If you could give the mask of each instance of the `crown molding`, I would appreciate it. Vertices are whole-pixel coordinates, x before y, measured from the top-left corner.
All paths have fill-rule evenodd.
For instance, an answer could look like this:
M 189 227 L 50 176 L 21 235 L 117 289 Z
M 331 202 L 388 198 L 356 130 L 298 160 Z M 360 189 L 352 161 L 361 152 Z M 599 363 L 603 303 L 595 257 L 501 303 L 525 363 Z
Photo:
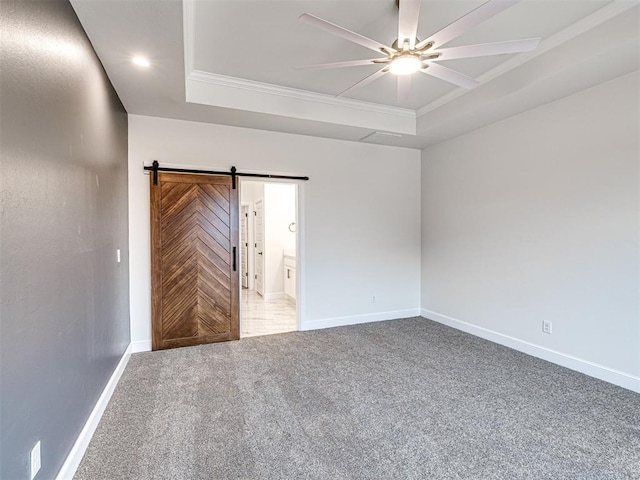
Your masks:
M 638 6 L 638 2 L 626 0 L 615 0 L 605 6 L 540 42 L 538 48 L 532 52 L 519 54 L 507 61 L 481 75 L 477 79 L 482 85 L 538 57 L 609 20 L 625 12 L 634 7 Z M 473 90 L 458 88 L 415 111 L 418 119 L 460 97 L 473 92 Z
M 183 27 L 185 78 L 185 96 L 187 102 L 221 107 L 330 123 L 415 136 L 417 113 L 413 110 L 340 97 L 234 77 L 199 70 L 195 69 L 195 22 L 197 5 L 194 0 L 183 0 Z
M 187 102 L 257 113 L 346 126 L 415 136 L 417 123 L 415 111 L 395 108 L 348 99 L 338 98 L 321 94 L 205 72 L 195 71 L 189 74 L 185 81 L 185 94 Z
M 409 109 L 338 97 L 330 95 L 255 81 L 197 70 L 193 70 L 187 77 L 187 80 L 202 82 L 218 86 L 232 88 L 250 92 L 272 95 L 328 105 L 360 110 L 371 113 L 376 113 L 414 119 L 416 118 L 416 111 Z

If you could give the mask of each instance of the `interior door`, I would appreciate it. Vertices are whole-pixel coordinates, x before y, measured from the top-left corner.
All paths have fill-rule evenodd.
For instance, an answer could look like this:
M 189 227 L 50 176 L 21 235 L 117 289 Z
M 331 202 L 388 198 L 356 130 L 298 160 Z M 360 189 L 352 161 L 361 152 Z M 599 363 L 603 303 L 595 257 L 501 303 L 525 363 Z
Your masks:
M 245 205 L 241 207 L 241 226 L 240 230 L 241 234 L 241 272 L 242 288 L 248 288 L 248 219 L 249 207 Z
M 231 178 L 226 176 L 194 175 L 158 173 L 158 185 L 153 185 L 153 175 L 151 175 L 152 343 L 153 350 L 239 339 L 239 276 L 237 272 L 238 221 L 238 189 L 231 189 Z
M 262 296 L 264 296 L 264 217 L 263 201 L 260 199 L 255 202 L 255 226 L 254 230 L 255 242 L 255 253 L 254 257 L 255 261 L 255 277 L 256 291 Z

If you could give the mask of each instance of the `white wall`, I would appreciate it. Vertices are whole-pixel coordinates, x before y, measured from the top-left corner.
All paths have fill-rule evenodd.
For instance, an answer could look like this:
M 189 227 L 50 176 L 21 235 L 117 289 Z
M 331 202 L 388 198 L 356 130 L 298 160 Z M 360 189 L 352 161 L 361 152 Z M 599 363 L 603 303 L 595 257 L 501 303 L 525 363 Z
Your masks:
M 639 77 L 637 72 L 423 150 L 422 157 L 422 303 L 424 315 L 634 389 L 640 389 L 639 232 Z M 541 333 L 542 319 L 553 321 L 553 334 Z
M 284 263 L 283 250 L 296 250 L 296 233 L 290 231 L 288 227 L 291 223 L 296 221 L 296 202 L 295 185 L 277 184 L 266 183 L 264 187 L 265 239 L 265 294 L 284 294 Z
M 300 286 L 301 329 L 305 329 L 415 315 L 420 311 L 420 152 L 415 150 L 159 118 L 129 115 L 129 189 L 131 309 L 132 341 L 140 349 L 150 344 L 149 177 L 142 174 L 142 164 L 157 159 L 161 165 L 177 165 L 228 170 L 233 165 L 243 171 L 309 175 L 311 181 L 299 184 L 300 215 L 298 227 L 301 238 L 299 249 L 303 281 Z M 376 295 L 377 303 L 371 303 L 371 295 Z
M 264 182 L 247 181 L 241 180 L 241 185 L 240 189 L 241 195 L 241 203 L 254 203 L 256 200 L 264 198 Z

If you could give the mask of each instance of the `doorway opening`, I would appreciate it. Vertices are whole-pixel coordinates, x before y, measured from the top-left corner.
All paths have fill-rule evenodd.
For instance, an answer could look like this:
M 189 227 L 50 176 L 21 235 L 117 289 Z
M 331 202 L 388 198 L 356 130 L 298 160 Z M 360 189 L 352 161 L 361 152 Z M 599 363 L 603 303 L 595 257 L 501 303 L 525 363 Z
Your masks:
M 298 188 L 296 184 L 252 181 L 242 180 L 240 184 L 240 261 L 241 271 L 240 334 L 241 338 L 294 331 L 298 330 L 297 304 L 298 300 L 298 260 L 297 207 Z

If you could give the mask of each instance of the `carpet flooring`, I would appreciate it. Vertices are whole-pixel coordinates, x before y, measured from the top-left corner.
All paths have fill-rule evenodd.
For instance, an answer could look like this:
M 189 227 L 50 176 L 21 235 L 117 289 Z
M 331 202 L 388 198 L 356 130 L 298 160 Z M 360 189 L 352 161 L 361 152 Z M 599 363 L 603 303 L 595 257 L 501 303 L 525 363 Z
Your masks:
M 556 479 L 640 479 L 640 395 L 421 318 L 415 318 L 312 331 L 249 338 L 242 341 L 132 355 L 76 475 L 76 479 Z

